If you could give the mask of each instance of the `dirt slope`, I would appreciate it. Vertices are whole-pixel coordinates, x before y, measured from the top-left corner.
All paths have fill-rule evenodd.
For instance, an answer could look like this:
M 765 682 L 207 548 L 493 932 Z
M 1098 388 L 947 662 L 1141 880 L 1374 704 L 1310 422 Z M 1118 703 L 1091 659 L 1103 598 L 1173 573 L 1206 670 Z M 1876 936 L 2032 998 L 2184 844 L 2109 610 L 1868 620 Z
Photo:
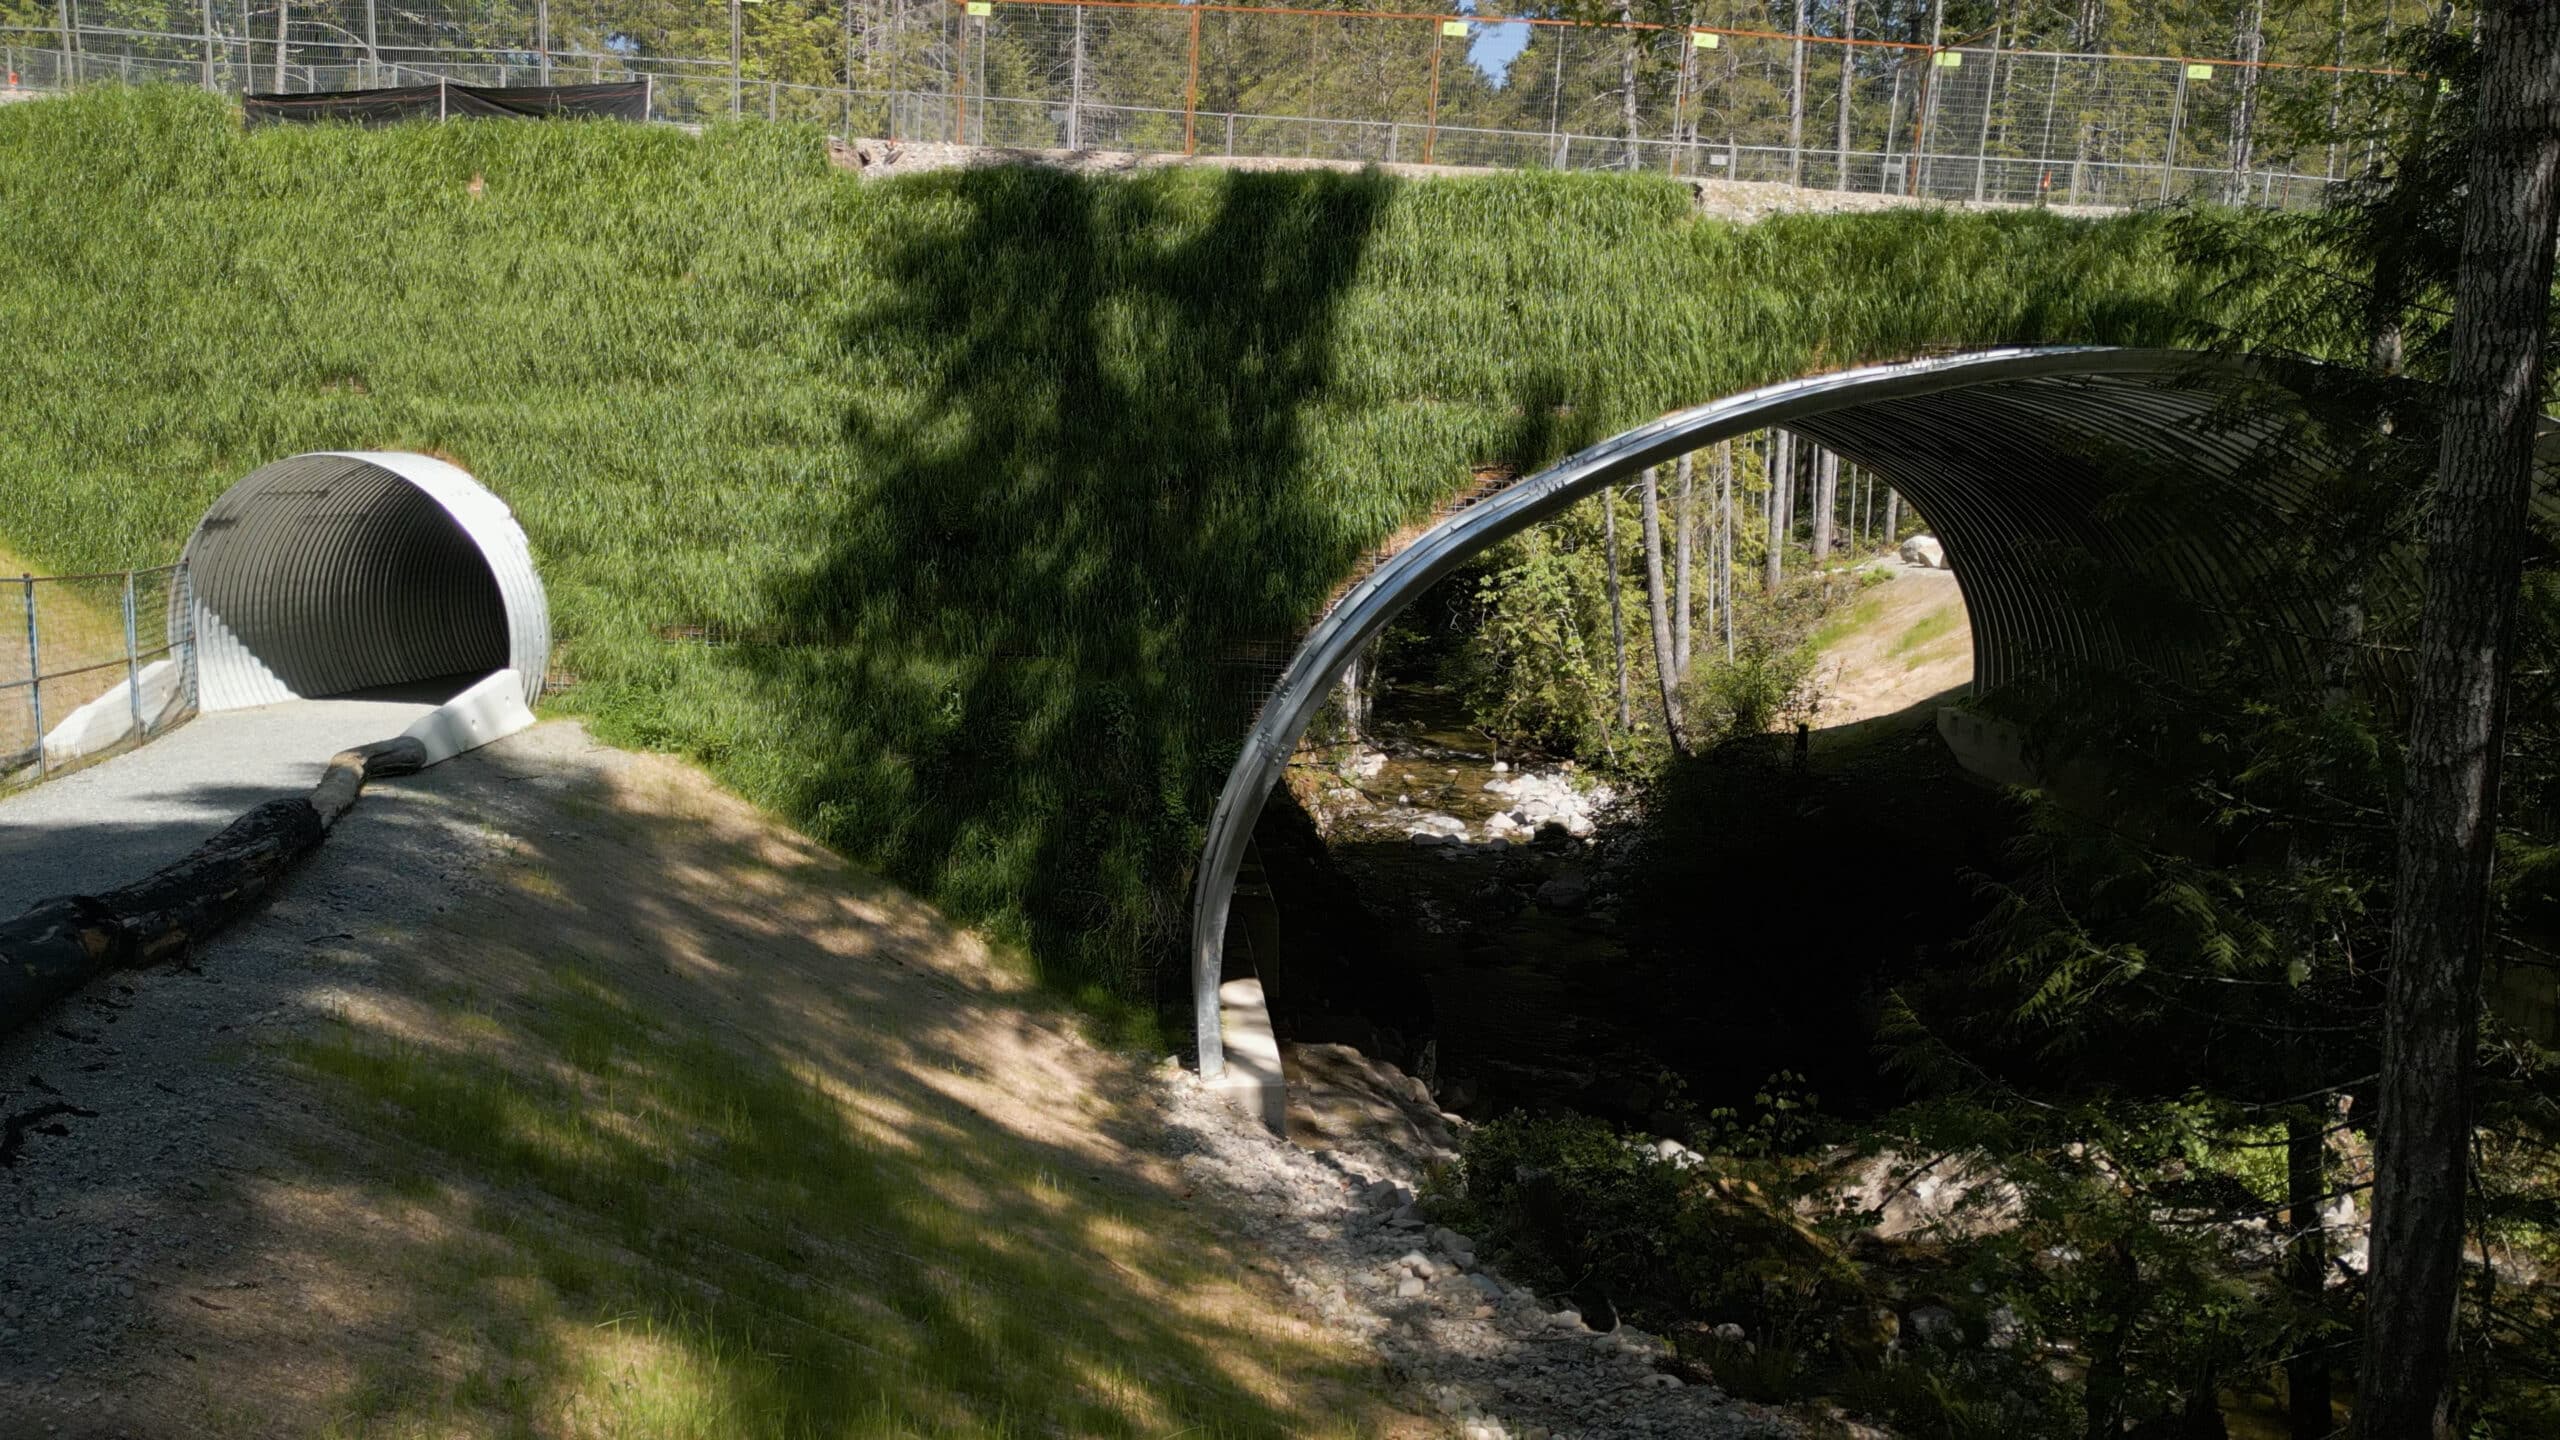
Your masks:
M 1947 570 L 1905 567 L 1895 563 L 1880 570 L 1888 578 L 1862 591 L 1826 629 L 1815 675 L 1821 698 L 1814 722 L 1820 728 L 1836 727 L 1895 713 L 1971 683 L 1973 660 L 1972 637 L 1956 578 Z
M 1374 1362 L 1307 1318 L 1168 1160 L 1146 1067 L 1088 1044 L 1003 961 L 924 905 L 781 828 L 677 761 L 606 750 L 558 722 L 368 797 L 319 856 L 192 968 L 125 975 L 0 1046 L 0 1113 L 63 1102 L 0 1174 L 0 1436 L 1160 1434 L 1339 1435 L 1423 1433 L 1380 1392 Z

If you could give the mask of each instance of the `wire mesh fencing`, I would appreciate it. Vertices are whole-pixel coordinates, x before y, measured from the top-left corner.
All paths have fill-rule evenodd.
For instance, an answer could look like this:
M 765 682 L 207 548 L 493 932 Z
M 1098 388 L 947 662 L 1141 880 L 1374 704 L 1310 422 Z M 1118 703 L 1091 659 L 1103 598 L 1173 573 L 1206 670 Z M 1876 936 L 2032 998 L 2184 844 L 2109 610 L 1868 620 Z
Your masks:
M 14 90 L 165 80 L 225 91 L 304 92 L 445 80 L 496 86 L 646 80 L 652 118 L 687 123 L 746 115 L 818 123 L 849 137 L 1036 148 L 1495 167 L 1649 171 L 1961 201 L 2109 205 L 2199 199 L 2281 206 L 2308 204 L 2356 163 L 2285 118 L 2338 112 L 2356 89 L 2404 79 L 2384 70 L 2201 58 L 2080 54 L 2022 48 L 1513 17 L 1298 10 L 1162 0 L 861 0 L 837 13 L 740 0 L 681 12 L 568 9 L 555 29 L 550 0 L 382 8 L 376 0 L 279 0 L 230 6 L 197 0 L 118 0 L 111 26 L 60 0 L 55 26 L 0 27 Z
M 196 691 L 190 596 L 182 565 L 74 576 L 0 578 L 0 790 L 27 784 L 157 736 L 194 714 Z

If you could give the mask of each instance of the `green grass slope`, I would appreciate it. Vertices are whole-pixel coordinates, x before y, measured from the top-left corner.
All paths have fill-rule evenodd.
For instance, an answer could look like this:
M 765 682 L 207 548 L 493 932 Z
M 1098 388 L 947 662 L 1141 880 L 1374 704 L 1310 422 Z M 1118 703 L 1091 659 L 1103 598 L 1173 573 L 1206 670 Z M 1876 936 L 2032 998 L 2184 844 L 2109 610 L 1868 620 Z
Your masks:
M 945 173 L 865 185 L 826 166 L 815 130 L 481 124 L 243 134 L 225 104 L 190 93 L 102 92 L 1 111 L 0 536 L 49 566 L 166 560 L 223 485 L 272 457 L 319 448 L 432 448 L 462 461 L 517 506 L 549 580 L 575 707 L 615 739 L 683 751 L 822 838 L 1030 949 L 1053 982 L 1139 999 L 1179 943 L 1192 845 L 1252 703 L 1239 643 L 1286 636 L 1366 550 L 1491 464 L 1528 468 L 1661 411 L 1800 372 L 1930 348 L 2016 341 L 2176 342 L 2200 307 L 2153 222 L 1909 211 L 1725 225 L 1694 220 L 1679 186 L 1651 178 L 1536 175 L 1408 184 L 1370 175 L 1177 171 L 1101 180 L 1027 169 Z M 762 644 L 670 644 L 662 629 L 733 626 Z

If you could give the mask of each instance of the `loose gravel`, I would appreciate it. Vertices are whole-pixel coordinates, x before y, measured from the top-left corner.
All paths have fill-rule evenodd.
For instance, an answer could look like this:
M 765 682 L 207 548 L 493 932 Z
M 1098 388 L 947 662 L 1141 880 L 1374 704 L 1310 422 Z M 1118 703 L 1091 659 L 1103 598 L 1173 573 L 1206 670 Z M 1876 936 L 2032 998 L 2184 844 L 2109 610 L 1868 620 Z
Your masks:
M 1495 1272 L 1468 1237 L 1430 1224 L 1415 1207 L 1411 1158 L 1368 1146 L 1356 1153 L 1317 1153 L 1283 1142 L 1187 1072 L 1168 1066 L 1158 1072 L 1164 1089 L 1164 1143 L 1191 1184 L 1219 1201 L 1248 1235 L 1280 1263 L 1285 1284 L 1334 1329 L 1372 1345 L 1392 1376 L 1420 1390 L 1463 1440 L 1734 1440 L 1798 1436 L 1802 1428 L 1782 1414 L 1683 1379 L 1666 1342 L 1625 1325 L 1597 1334 L 1570 1308 L 1554 1307 Z

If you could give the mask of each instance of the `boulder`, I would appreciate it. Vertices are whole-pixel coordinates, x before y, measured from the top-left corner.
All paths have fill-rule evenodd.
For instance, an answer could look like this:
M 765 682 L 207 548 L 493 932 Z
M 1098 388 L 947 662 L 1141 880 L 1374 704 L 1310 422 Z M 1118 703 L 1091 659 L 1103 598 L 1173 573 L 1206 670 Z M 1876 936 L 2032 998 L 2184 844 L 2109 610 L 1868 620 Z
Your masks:
M 1911 537 L 1903 542 L 1900 552 L 1903 561 L 1912 567 L 1941 569 L 1948 568 L 1942 543 L 1933 535 L 1923 533 Z

